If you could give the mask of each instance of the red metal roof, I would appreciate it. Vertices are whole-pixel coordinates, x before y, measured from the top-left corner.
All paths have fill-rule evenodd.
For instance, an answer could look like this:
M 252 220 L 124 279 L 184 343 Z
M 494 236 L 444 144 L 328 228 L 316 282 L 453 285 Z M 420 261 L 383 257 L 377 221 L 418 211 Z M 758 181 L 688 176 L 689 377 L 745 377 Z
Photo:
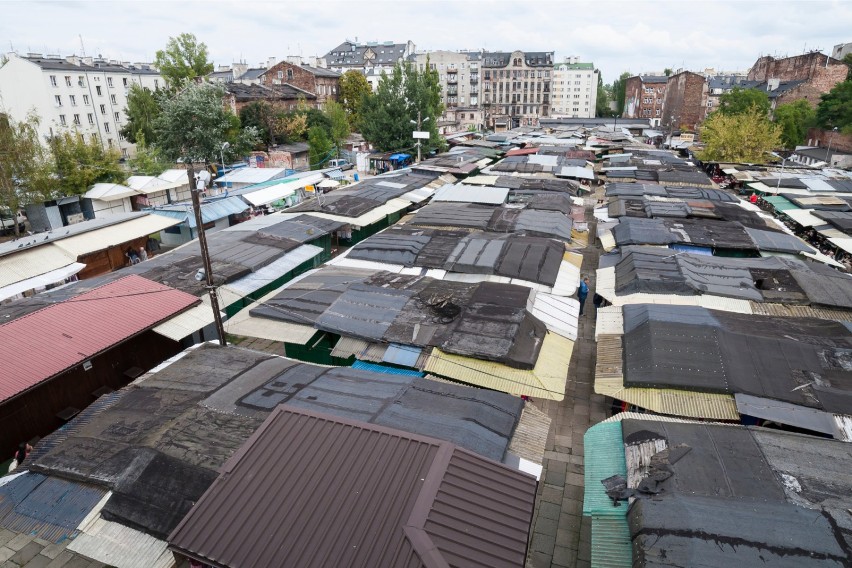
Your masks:
M 526 148 L 513 149 L 507 152 L 506 155 L 507 156 L 528 155 L 537 154 L 540 149 L 537 147 L 530 147 Z
M 0 402 L 9 399 L 125 340 L 149 328 L 199 302 L 198 298 L 136 275 L 131 275 L 60 303 L 42 309 L 0 326 Z
M 503 568 L 524 566 L 529 527 L 535 499 L 536 483 L 533 477 L 445 442 L 367 423 L 358 422 L 281 405 L 269 416 L 262 426 L 221 469 L 219 477 L 168 538 L 171 548 L 187 556 L 218 567 L 263 568 L 274 566 L 297 566 L 301 568 L 341 566 L 430 568 L 440 566 Z

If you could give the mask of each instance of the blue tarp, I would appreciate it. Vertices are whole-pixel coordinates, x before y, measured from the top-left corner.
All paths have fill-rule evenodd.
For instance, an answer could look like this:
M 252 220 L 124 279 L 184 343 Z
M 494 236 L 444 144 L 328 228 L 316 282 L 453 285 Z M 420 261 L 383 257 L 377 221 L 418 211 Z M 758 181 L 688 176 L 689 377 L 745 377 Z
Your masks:
M 405 369 L 400 369 L 383 365 L 365 362 L 363 361 L 357 360 L 352 364 L 352 368 L 357 369 L 388 374 L 420 377 L 424 377 L 424 373 L 413 370 Z
M 677 244 L 672 244 L 668 246 L 674 250 L 698 255 L 713 256 L 712 248 L 707 247 L 703 247 L 691 245 Z
M 396 154 L 392 154 L 388 159 L 392 161 L 403 161 L 407 159 L 411 158 L 411 155 L 403 153 L 398 153 Z

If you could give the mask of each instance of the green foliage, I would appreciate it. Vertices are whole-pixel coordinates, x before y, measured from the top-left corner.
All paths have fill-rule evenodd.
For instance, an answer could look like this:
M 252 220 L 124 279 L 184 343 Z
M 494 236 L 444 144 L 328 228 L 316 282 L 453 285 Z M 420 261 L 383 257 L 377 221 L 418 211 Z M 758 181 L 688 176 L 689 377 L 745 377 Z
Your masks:
M 154 123 L 154 129 L 158 140 L 157 145 L 167 159 L 194 162 L 214 163 L 219 161 L 221 147 L 226 140 L 231 144 L 226 156 L 241 156 L 258 141 L 258 130 L 252 126 L 240 128 L 239 119 L 222 105 L 223 90 L 219 87 L 208 84 L 188 83 L 183 90 L 164 102 L 162 111 Z
M 360 122 L 361 116 L 361 106 L 363 98 L 372 94 L 372 89 L 363 74 L 358 71 L 350 70 L 343 74 L 340 79 L 339 86 L 340 102 L 345 110 L 350 124 L 351 130 L 357 128 Z
M 627 81 L 632 75 L 628 72 L 623 72 L 616 81 L 614 81 L 611 88 L 612 98 L 616 103 L 616 116 L 621 116 L 623 113 L 626 100 L 626 85 Z
M 424 143 L 426 153 L 431 149 L 443 147 L 444 143 L 437 131 L 437 120 L 443 112 L 443 106 L 440 100 L 440 88 L 437 71 L 431 70 L 427 64 L 424 71 L 418 71 L 416 67 L 407 62 L 397 64 L 390 74 L 383 75 L 379 82 L 376 94 L 364 97 L 362 101 L 360 129 L 365 138 L 381 151 L 409 149 L 415 145 L 411 134 L 416 127 L 410 121 L 417 121 L 419 111 L 422 122 L 421 129 L 430 132 L 430 139 Z
M 315 127 L 322 128 L 328 137 L 330 135 L 331 127 L 331 122 L 328 116 L 321 110 L 314 108 L 309 108 L 300 112 L 306 115 L 306 122 L 308 130 Z
M 272 105 L 265 101 L 255 101 L 247 105 L 240 110 L 239 118 L 243 127 L 253 127 L 257 129 L 260 139 L 265 143 L 267 147 L 274 144 L 277 131 L 278 115 Z
M 127 121 L 121 130 L 121 134 L 132 143 L 137 143 L 136 134 L 140 132 L 148 143 L 155 143 L 156 141 L 153 125 L 160 111 L 160 102 L 155 94 L 148 89 L 134 83 L 128 92 L 126 112 Z
M 609 105 L 609 99 L 608 92 L 604 84 L 600 71 L 598 71 L 598 79 L 596 101 L 596 109 L 595 116 L 600 117 L 604 117 L 609 116 L 610 112 Z
M 129 175 L 120 163 L 121 155 L 117 149 L 104 150 L 100 142 L 94 139 L 87 138 L 76 132 L 65 131 L 51 138 L 49 142 L 62 195 L 83 195 L 94 183 L 124 183 Z
M 341 147 L 348 137 L 350 133 L 350 128 L 346 112 L 342 105 L 333 101 L 329 101 L 325 107 L 324 112 L 330 123 L 329 137 L 335 148 L 337 156 L 339 157 Z
M 334 146 L 332 142 L 323 128 L 319 126 L 313 126 L 308 133 L 309 155 L 309 162 L 311 169 L 319 169 L 323 167 L 325 163 L 331 158 L 331 152 Z
M 819 126 L 825 129 L 830 130 L 837 127 L 843 134 L 852 135 L 852 82 L 848 80 L 837 84 L 829 93 L 821 95 L 821 101 L 818 106 L 816 112 L 816 119 Z
M 136 153 L 135 157 L 128 159 L 128 164 L 132 173 L 138 175 L 157 176 L 173 165 L 163 157 L 161 152 L 157 147 L 147 145 L 145 135 L 140 131 L 136 137 Z
M 157 50 L 154 63 L 162 75 L 171 86 L 178 87 L 182 82 L 207 75 L 213 71 L 214 66 L 208 59 L 208 51 L 205 43 L 199 43 L 194 34 L 188 33 L 183 33 L 176 37 L 170 37 L 165 50 Z
M 672 75 L 673 71 L 671 68 L 665 68 L 663 73 L 664 73 L 665 76 L 668 77 Z
M 739 114 L 712 113 L 701 128 L 701 139 L 706 147 L 699 155 L 699 159 L 708 161 L 761 163 L 766 159 L 767 153 L 781 146 L 781 127 L 770 122 L 763 111 L 758 106 L 753 106 L 746 112 Z
M 847 74 L 847 81 L 852 81 L 852 53 L 848 53 L 843 57 L 842 62 L 846 64 L 849 68 Z
M 798 145 L 803 144 L 806 138 L 808 128 L 814 125 L 816 117 L 815 111 L 806 100 L 799 100 L 791 103 L 781 104 L 774 111 L 775 121 L 782 129 L 782 141 L 784 146 L 789 149 L 793 149 Z
M 767 94 L 761 91 L 754 89 L 744 89 L 736 85 L 733 89 L 721 95 L 718 112 L 728 115 L 735 115 L 749 113 L 754 106 L 765 115 L 769 113 L 771 105 Z
M 38 131 L 38 118 L 31 114 L 24 122 L 16 122 L 6 115 L 0 112 L 0 210 L 12 212 L 13 215 L 28 203 L 40 202 L 55 197 L 53 190 L 56 186 L 53 174 L 53 164 L 45 147 L 40 143 Z

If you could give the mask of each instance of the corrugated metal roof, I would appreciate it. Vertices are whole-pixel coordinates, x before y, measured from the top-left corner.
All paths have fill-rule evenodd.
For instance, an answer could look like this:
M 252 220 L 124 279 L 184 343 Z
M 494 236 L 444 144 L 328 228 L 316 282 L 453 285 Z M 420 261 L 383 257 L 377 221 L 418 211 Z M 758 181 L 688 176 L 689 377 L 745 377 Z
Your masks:
M 269 264 L 237 280 L 230 282 L 224 286 L 236 294 L 243 296 L 247 296 L 293 270 L 302 264 L 318 256 L 323 252 L 323 248 L 312 245 L 302 245 Z
M 16 254 L 0 257 L 0 288 L 38 276 L 73 264 L 77 257 L 51 243 L 45 245 L 26 250 Z
M 279 565 L 310 566 L 452 566 L 523 567 L 535 493 L 535 479 L 444 442 L 391 429 L 279 406 L 245 445 L 224 465 L 220 476 L 168 538 L 173 549 L 220 566 L 263 567 Z M 274 546 L 258 546 L 255 540 L 260 530 Z
M 770 203 L 775 209 L 779 211 L 785 212 L 792 210 L 797 210 L 800 208 L 791 202 L 787 199 L 781 196 L 770 196 L 768 195 L 763 197 L 764 201 Z
M 598 341 L 600 336 L 607 335 L 623 335 L 623 316 L 621 307 L 615 306 L 608 306 L 597 309 L 596 323 L 596 341 Z
M 63 267 L 34 277 L 26 280 L 20 281 L 14 284 L 0 288 L 0 302 L 15 295 L 24 293 L 26 291 L 64 282 L 65 279 L 82 271 L 87 265 L 76 262 Z
M 852 311 L 839 309 L 820 308 L 811 306 L 792 305 L 773 303 L 765 303 L 751 302 L 752 313 L 759 315 L 775 316 L 797 318 L 813 318 L 840 321 L 852 321 Z
M 200 304 L 181 313 L 169 319 L 163 323 L 153 328 L 153 331 L 161 335 L 176 341 L 180 341 L 195 332 L 213 323 L 214 319 L 212 308 L 208 295 L 204 295 Z
M 606 494 L 602 480 L 615 475 L 627 476 L 627 468 L 620 421 L 594 425 L 584 434 L 584 489 L 583 514 L 592 518 L 591 535 L 592 539 L 591 556 L 591 565 L 602 568 L 631 567 L 632 563 L 632 543 L 627 518 L 628 507 L 623 504 L 614 507 L 613 501 Z
M 240 197 L 234 196 L 216 200 L 201 203 L 202 222 L 206 224 L 233 215 L 239 214 L 250 208 Z M 153 214 L 158 215 L 187 222 L 189 227 L 193 229 L 197 227 L 194 210 L 192 204 L 184 204 L 180 205 L 170 205 L 156 208 L 149 210 Z
M 803 227 L 811 227 L 825 225 L 826 221 L 817 217 L 813 214 L 813 210 L 800 209 L 788 209 L 784 211 L 784 214 L 794 220 L 798 224 Z
M 243 198 L 254 206 L 259 206 L 268 204 L 284 198 L 294 193 L 301 188 L 321 182 L 325 178 L 322 173 L 317 173 L 300 179 L 289 181 L 282 180 L 281 183 L 273 184 L 253 192 L 246 192 L 242 194 Z
M 625 388 L 623 381 L 623 353 L 621 336 L 602 336 L 598 337 L 597 360 L 595 378 L 595 392 L 659 413 L 677 416 L 738 421 L 739 416 L 733 396 L 729 395 L 687 391 L 670 389 L 636 388 Z
M 0 487 L 0 528 L 37 537 L 56 543 L 75 536 L 77 532 L 77 527 L 89 512 L 105 496 L 105 489 L 91 485 L 78 483 L 31 472 L 27 473 Z
M 109 248 L 145 236 L 157 233 L 169 227 L 179 224 L 180 221 L 160 216 L 148 214 L 128 221 L 94 230 L 81 234 L 55 241 L 56 246 L 77 257 Z
M 467 383 L 517 395 L 524 395 L 552 400 L 563 400 L 568 369 L 574 346 L 574 342 L 557 334 L 549 333 L 545 337 L 535 367 L 531 370 L 520 370 L 497 363 L 447 353 L 437 348 L 433 350 L 422 370 Z
M 241 168 L 232 171 L 214 181 L 218 183 L 224 183 L 228 182 L 244 184 L 253 184 L 283 178 L 286 173 L 286 168 Z
M 540 319 L 546 326 L 548 330 L 576 342 L 579 311 L 579 301 L 572 298 L 559 297 L 544 293 L 536 293 L 531 313 Z
M 61 303 L 49 306 L 0 326 L 0 364 L 5 378 L 0 385 L 0 401 L 15 396 L 119 343 L 196 304 L 198 299 L 190 295 L 132 274 Z
M 402 369 L 379 364 L 356 360 L 352 363 L 351 367 L 355 369 L 363 370 L 394 375 L 422 377 L 426 374 L 412 369 Z
M 82 196 L 86 198 L 108 202 L 123 199 L 135 195 L 139 195 L 143 193 L 132 188 L 120 184 L 106 183 L 96 183 Z
M 326 213 L 318 212 L 310 212 L 309 214 L 316 217 L 337 221 L 348 224 L 356 228 L 360 228 L 368 226 L 383 220 L 389 215 L 402 211 L 408 208 L 411 203 L 407 200 L 399 198 L 394 198 L 383 205 L 365 213 L 357 217 L 348 217 Z
M 446 185 L 435 191 L 432 200 L 435 202 L 459 202 L 470 203 L 491 204 L 495 205 L 505 203 L 509 192 L 508 188 L 487 187 L 489 186 L 481 187 L 458 184 L 456 185 Z
M 301 345 L 305 345 L 318 331 L 313 326 L 297 324 L 279 320 L 251 316 L 249 309 L 244 309 L 224 322 L 224 326 L 227 333 L 247 337 L 252 337 Z M 265 296 L 255 305 L 262 304 L 279 293 L 285 287 L 282 287 Z
M 144 533 L 115 522 L 106 521 L 101 517 L 100 512 L 113 493 L 108 492 L 79 525 L 79 534 L 68 544 L 67 549 L 116 568 L 171 568 L 175 565 L 174 557 L 166 542 Z

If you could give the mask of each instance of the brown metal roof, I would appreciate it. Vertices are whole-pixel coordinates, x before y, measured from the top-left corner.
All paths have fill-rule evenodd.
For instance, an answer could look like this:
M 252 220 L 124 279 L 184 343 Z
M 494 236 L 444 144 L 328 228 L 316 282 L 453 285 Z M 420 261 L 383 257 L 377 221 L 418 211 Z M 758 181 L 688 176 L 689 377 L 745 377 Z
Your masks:
M 534 478 L 445 442 L 365 423 L 279 406 L 261 427 L 223 467 L 220 476 L 168 538 L 172 550 L 216 567 L 245 568 L 276 566 L 430 567 L 446 566 L 523 567 L 536 487 Z

